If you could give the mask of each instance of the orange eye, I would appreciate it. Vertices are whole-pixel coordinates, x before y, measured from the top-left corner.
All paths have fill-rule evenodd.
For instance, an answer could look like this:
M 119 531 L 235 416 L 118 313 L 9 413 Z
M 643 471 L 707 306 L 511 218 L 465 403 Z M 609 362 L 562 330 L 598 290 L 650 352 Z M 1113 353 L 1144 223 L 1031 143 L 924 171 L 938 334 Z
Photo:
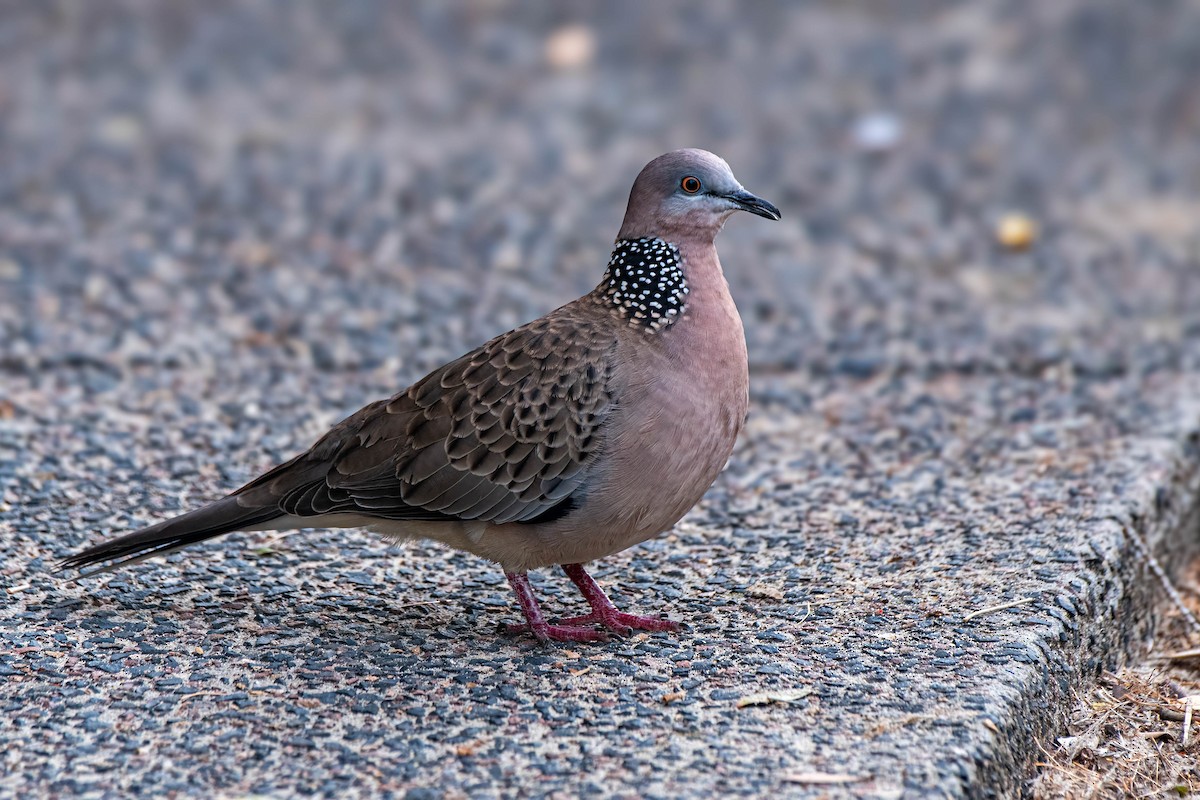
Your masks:
M 681 187 L 683 191 L 689 194 L 694 194 L 700 191 L 701 187 L 701 183 L 700 180 L 693 176 L 687 176 L 681 180 Z

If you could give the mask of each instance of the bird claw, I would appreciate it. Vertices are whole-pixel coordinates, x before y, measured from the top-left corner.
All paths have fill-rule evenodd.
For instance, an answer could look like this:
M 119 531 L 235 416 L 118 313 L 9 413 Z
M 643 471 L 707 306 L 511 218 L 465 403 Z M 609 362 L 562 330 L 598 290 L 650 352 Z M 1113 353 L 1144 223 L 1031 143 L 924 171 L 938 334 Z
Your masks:
M 621 636 L 630 636 L 635 630 L 652 631 L 674 631 L 680 628 L 679 623 L 669 619 L 636 615 L 617 611 L 606 613 L 594 611 L 588 614 L 559 620 L 560 625 L 573 625 L 598 624 Z
M 503 630 L 510 634 L 530 633 L 540 641 L 584 642 L 607 641 L 614 634 L 621 637 L 629 637 L 635 630 L 650 631 L 673 631 L 681 629 L 679 623 L 665 618 L 649 617 L 619 612 L 608 614 L 593 612 L 587 614 L 558 620 L 554 625 L 546 623 L 532 626 L 527 623 L 508 623 L 503 625 Z M 600 625 L 608 630 L 600 630 L 583 626 Z

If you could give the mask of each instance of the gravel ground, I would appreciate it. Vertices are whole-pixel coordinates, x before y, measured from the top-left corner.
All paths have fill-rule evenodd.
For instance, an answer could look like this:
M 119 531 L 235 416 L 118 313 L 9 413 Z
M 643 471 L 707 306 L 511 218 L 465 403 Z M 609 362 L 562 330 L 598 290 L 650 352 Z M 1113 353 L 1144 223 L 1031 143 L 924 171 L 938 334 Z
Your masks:
M 0 597 L 0 796 L 389 796 L 408 797 L 1012 796 L 1026 785 L 1039 738 L 1060 732 L 1071 693 L 1140 648 L 1155 619 L 1143 545 L 1171 566 L 1200 548 L 1192 513 L 1200 483 L 1200 153 L 1200 8 L 1193 3 L 1019 2 L 786 5 L 719 3 L 569 3 L 543 9 L 479 3 L 104 2 L 4 4 L 0 28 Z M 237 535 L 80 586 L 55 579 L 50 565 L 82 545 L 216 497 L 308 444 L 330 423 L 474 344 L 589 289 L 601 274 L 632 177 L 650 156 L 684 145 L 723 153 L 747 187 L 783 208 L 784 223 L 734 220 L 720 245 L 748 329 L 754 380 L 750 427 L 725 476 L 674 533 L 597 565 L 619 605 L 687 620 L 688 630 L 584 647 L 546 647 L 495 632 L 518 613 L 496 567 L 425 545 L 398 550 L 354 531 Z M 564 579 L 538 575 L 549 611 L 579 606 Z M 1015 600 L 1024 604 L 971 618 L 971 612 Z

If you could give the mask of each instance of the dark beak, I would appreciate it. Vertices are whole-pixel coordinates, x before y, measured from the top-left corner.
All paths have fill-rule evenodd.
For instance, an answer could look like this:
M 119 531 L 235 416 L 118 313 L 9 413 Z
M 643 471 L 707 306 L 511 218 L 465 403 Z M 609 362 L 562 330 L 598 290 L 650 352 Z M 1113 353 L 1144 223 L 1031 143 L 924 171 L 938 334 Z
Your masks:
M 769 202 L 743 190 L 739 190 L 722 195 L 727 199 L 737 204 L 740 208 L 753 214 L 773 220 L 781 220 L 781 214 L 777 207 Z

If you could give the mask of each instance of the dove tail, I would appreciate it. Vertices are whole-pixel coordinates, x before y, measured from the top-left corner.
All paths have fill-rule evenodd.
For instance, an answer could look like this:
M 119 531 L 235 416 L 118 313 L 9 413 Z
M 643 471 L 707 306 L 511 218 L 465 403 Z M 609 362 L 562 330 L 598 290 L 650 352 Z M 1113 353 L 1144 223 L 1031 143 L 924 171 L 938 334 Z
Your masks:
M 101 574 L 217 536 L 259 525 L 281 515 L 279 508 L 267 507 L 248 508 L 240 505 L 236 497 L 229 496 L 212 504 L 147 527 L 121 537 L 95 545 L 63 560 L 59 566 L 64 570 L 80 569 L 105 562 L 113 562 L 105 567 L 80 574 L 77 578 Z

